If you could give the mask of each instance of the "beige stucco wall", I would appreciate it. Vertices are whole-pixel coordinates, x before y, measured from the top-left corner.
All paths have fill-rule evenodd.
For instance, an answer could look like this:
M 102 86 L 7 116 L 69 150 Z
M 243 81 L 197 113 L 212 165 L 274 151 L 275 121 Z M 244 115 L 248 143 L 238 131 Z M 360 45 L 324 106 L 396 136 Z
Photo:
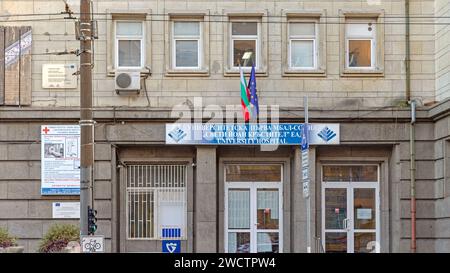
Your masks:
M 445 0 L 436 0 L 435 3 L 436 16 L 443 17 L 448 17 L 446 18 L 441 18 L 436 21 L 440 24 L 435 26 L 436 34 L 436 41 L 435 39 L 436 47 L 436 60 L 435 64 L 436 74 L 436 100 L 442 100 L 450 96 L 450 27 L 448 24 L 448 19 L 450 15 L 450 2 Z
M 313 0 L 301 1 L 213 1 L 191 0 L 124 1 L 96 0 L 94 4 L 94 11 L 102 14 L 96 16 L 99 23 L 99 38 L 95 43 L 94 89 L 96 106 L 147 106 L 147 100 L 143 91 L 139 96 L 117 96 L 114 90 L 114 77 L 108 76 L 107 61 L 110 55 L 107 37 L 109 18 L 105 13 L 108 9 L 127 10 L 150 10 L 155 14 L 165 14 L 174 10 L 197 11 L 202 10 L 214 15 L 223 15 L 227 10 L 252 11 L 263 11 L 270 16 L 279 16 L 269 18 L 265 40 L 267 48 L 267 76 L 260 76 L 257 80 L 260 104 L 277 104 L 283 107 L 297 107 L 302 105 L 303 96 L 308 95 L 310 106 L 325 108 L 329 107 L 346 108 L 382 107 L 396 104 L 405 97 L 405 48 L 404 1 L 354 1 Z M 151 46 L 145 51 L 151 58 L 152 74 L 146 82 L 151 107 L 168 107 L 202 95 L 204 104 L 239 104 L 239 78 L 224 75 L 224 29 L 222 21 L 227 17 L 212 17 L 209 23 L 209 75 L 200 77 L 166 77 L 166 51 L 167 36 L 165 22 L 161 21 L 162 16 L 153 15 L 151 25 Z M 386 17 L 380 27 L 384 27 L 384 74 L 376 77 L 341 77 L 340 62 L 344 57 L 340 49 L 340 31 L 338 15 L 341 10 L 352 11 L 383 11 Z M 283 57 L 286 52 L 286 38 L 282 29 L 283 13 L 287 10 L 318 10 L 326 12 L 326 64 L 324 76 L 308 77 L 283 77 Z M 444 83 L 448 76 L 448 65 L 443 64 L 444 59 L 448 62 L 443 50 L 448 49 L 448 34 L 441 30 L 429 31 L 430 27 L 416 24 L 411 26 L 411 53 L 412 95 L 424 103 L 440 99 L 448 88 Z M 20 25 L 31 25 L 33 29 L 33 54 L 76 49 L 80 43 L 74 39 L 74 24 L 69 20 L 14 22 L 28 17 L 10 17 L 9 21 L 1 24 Z M 79 89 L 42 89 L 42 63 L 78 63 L 78 58 L 72 55 L 56 56 L 34 55 L 32 67 L 33 89 L 32 106 L 41 107 L 51 106 L 62 107 L 79 106 Z M 64 8 L 62 1 L 29 0 L 25 1 L 3 0 L 0 4 L 1 14 L 60 13 Z M 434 0 L 411 0 L 411 16 L 434 16 L 435 7 L 441 13 L 449 9 L 444 1 Z M 79 12 L 79 1 L 71 0 L 72 11 Z M 436 45 L 441 54 L 435 55 L 435 34 L 439 35 Z M 59 16 L 40 16 L 34 18 L 63 18 Z M 438 88 L 435 95 L 435 81 Z

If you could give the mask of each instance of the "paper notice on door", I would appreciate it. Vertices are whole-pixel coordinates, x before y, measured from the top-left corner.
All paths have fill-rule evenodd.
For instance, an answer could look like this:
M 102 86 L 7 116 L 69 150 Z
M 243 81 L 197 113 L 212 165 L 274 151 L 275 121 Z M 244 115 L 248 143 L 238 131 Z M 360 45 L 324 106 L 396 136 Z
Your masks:
M 360 220 L 368 220 L 372 219 L 372 209 L 357 209 L 357 219 Z

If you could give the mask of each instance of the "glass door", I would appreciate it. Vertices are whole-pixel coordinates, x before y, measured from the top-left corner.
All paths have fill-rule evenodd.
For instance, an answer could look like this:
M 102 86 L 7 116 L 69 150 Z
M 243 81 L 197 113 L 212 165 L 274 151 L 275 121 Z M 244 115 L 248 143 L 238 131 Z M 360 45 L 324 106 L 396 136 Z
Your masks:
M 261 253 L 279 253 L 280 223 L 281 214 L 280 205 L 280 193 L 279 189 L 269 188 L 264 188 L 257 185 L 255 185 L 256 189 L 256 235 L 256 244 L 257 242 L 256 252 Z
M 276 253 L 280 252 L 282 248 L 281 236 L 282 211 L 281 202 L 282 198 L 280 184 L 282 183 L 258 182 L 234 182 L 232 183 L 226 183 L 226 196 L 225 200 L 226 218 L 225 246 L 228 253 L 248 253 L 265 252 Z
M 322 189 L 322 235 L 324 248 L 325 252 L 346 252 L 350 253 L 373 252 L 380 252 L 379 224 L 379 196 L 378 165 L 345 165 L 343 166 L 323 166 Z
M 348 223 L 349 219 L 348 214 L 348 189 L 343 185 L 333 185 L 336 187 L 330 188 L 324 188 L 324 210 L 323 212 L 325 220 L 324 237 L 325 246 L 324 248 L 326 252 L 348 252 L 348 235 L 349 227 Z

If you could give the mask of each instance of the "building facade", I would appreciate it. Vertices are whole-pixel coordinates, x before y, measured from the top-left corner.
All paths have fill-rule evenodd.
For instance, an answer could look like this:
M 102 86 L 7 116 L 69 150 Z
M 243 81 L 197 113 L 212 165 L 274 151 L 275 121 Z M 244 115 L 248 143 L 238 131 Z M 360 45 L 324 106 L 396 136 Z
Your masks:
M 443 0 L 388 1 L 384 0 L 258 1 L 183 1 L 179 0 L 129 1 L 95 0 L 92 5 L 99 38 L 94 41 L 93 75 L 95 134 L 94 205 L 98 212 L 98 234 L 105 235 L 107 252 L 162 252 L 162 228 L 181 228 L 181 252 L 307 252 L 306 203 L 302 195 L 301 149 L 299 145 L 281 145 L 275 149 L 266 149 L 259 145 L 167 145 L 166 124 L 177 122 L 179 109 L 186 109 L 199 122 L 208 122 L 213 110 L 224 114 L 215 121 L 243 122 L 240 108 L 239 65 L 246 71 L 255 64 L 259 104 L 270 108 L 269 123 L 277 112 L 279 123 L 304 123 L 303 100 L 308 97 L 310 123 L 339 124 L 339 145 L 311 145 L 309 157 L 311 188 L 311 235 L 313 252 L 409 252 L 411 243 L 411 139 L 416 146 L 413 150 L 416 197 L 416 239 L 418 252 L 450 252 L 450 58 L 450 2 Z M 2 0 L 0 4 L 0 39 L 4 45 L 0 52 L 0 84 L 0 225 L 16 236 L 28 252 L 36 252 L 39 241 L 54 222 L 79 224 L 77 219 L 53 219 L 51 206 L 55 202 L 76 202 L 80 196 L 41 195 L 41 125 L 77 125 L 79 120 L 80 94 L 77 71 L 79 43 L 76 39 L 75 20 L 64 14 L 64 1 L 24 1 Z M 417 103 L 415 133 L 411 136 L 411 99 Z M 79 16 L 79 1 L 67 1 L 75 18 Z M 61 75 L 45 66 L 66 65 Z M 131 85 L 121 82 L 119 74 L 131 75 Z M 229 120 L 227 106 L 233 110 Z

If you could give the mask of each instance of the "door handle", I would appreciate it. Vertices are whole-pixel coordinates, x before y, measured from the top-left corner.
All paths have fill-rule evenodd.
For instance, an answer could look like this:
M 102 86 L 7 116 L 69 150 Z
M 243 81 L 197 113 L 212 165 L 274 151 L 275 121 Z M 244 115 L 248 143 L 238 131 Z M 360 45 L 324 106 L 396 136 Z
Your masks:
M 348 232 L 350 229 L 350 224 L 349 226 L 350 220 L 351 219 L 346 218 L 345 221 L 345 228 Z
M 347 223 L 348 219 L 346 218 L 344 219 L 343 220 L 343 229 L 347 229 Z

